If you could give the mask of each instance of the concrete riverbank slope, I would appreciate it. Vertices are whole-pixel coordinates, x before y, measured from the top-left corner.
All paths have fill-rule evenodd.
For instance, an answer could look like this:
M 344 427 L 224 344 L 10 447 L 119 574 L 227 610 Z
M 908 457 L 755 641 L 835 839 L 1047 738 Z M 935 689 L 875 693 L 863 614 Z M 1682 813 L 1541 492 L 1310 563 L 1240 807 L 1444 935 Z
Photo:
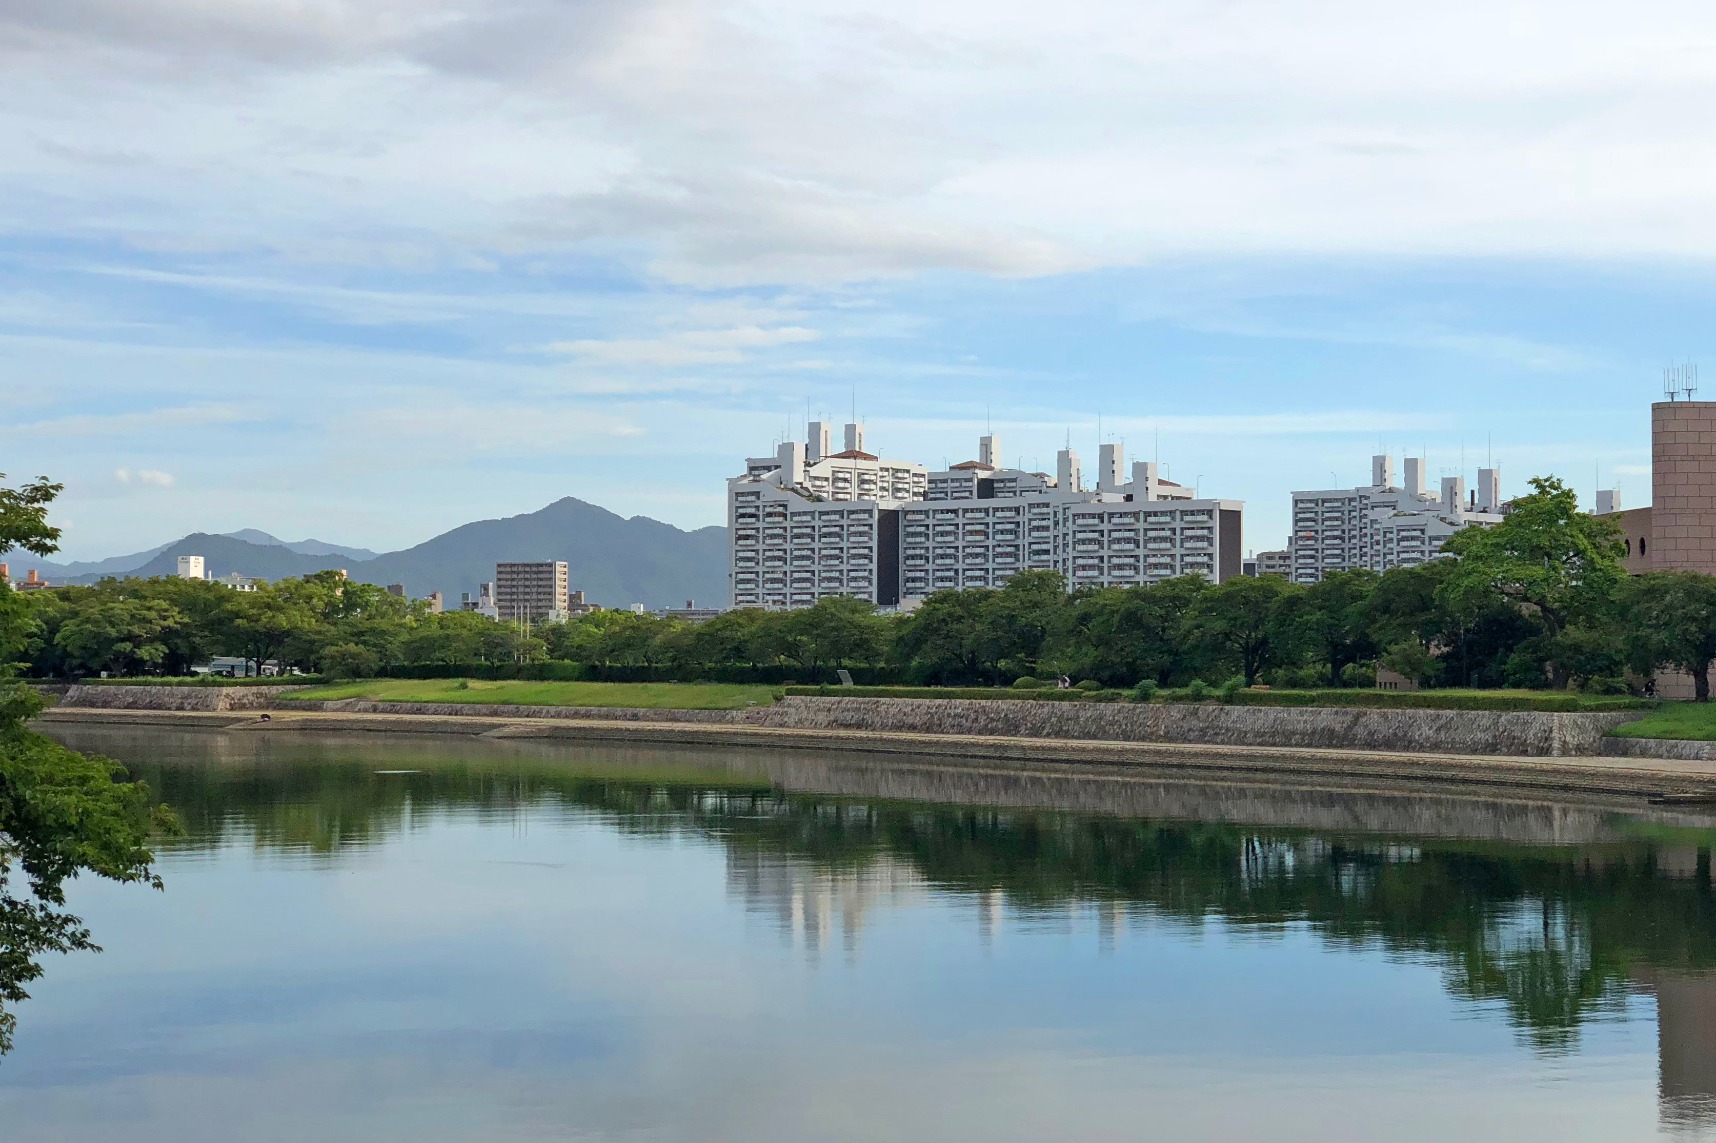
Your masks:
M 720 711 L 434 703 L 401 703 L 354 699 L 334 701 L 292 700 L 290 687 L 152 687 L 87 685 L 70 687 L 59 704 L 67 708 L 203 711 L 269 710 L 364 714 L 408 714 L 447 717 L 621 721 L 752 726 L 783 730 L 842 731 L 1142 743 L 1162 743 L 1537 757 L 1586 756 L 1607 752 L 1606 732 L 1640 712 L 1567 713 L 1231 706 L 1216 704 L 1123 704 L 993 700 L 789 697 L 772 706 Z

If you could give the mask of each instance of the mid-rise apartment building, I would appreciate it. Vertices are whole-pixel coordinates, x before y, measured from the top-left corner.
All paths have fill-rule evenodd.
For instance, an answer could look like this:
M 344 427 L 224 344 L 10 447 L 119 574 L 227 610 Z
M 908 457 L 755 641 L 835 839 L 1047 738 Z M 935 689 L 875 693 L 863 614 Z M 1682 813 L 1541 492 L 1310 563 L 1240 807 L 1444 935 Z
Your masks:
M 1407 457 L 1403 484 L 1395 485 L 1392 457 L 1373 456 L 1371 484 L 1354 488 L 1299 491 L 1293 493 L 1293 528 L 1289 545 L 1292 581 L 1313 584 L 1335 570 L 1364 569 L 1381 573 L 1395 567 L 1414 566 L 1441 555 L 1446 540 L 1464 527 L 1499 524 L 1504 513 L 1497 467 L 1478 469 L 1478 488 L 1468 494 L 1464 476 L 1443 477 L 1439 496 L 1429 493 L 1425 486 L 1425 460 Z
M 1275 575 L 1291 579 L 1292 567 L 1291 553 L 1285 549 L 1279 550 L 1261 551 L 1242 562 L 1244 574 L 1251 576 Z
M 509 562 L 497 564 L 492 602 L 501 621 L 527 620 L 534 622 L 566 619 L 569 588 L 569 568 L 565 561 L 543 562 Z
M 182 555 L 177 558 L 176 565 L 177 569 L 176 578 L 202 580 L 207 578 L 205 558 L 200 555 Z
M 1180 574 L 1199 574 L 1216 582 L 1240 573 L 1241 502 L 1196 498 L 1191 491 L 1161 478 L 1155 462 L 1138 462 L 1124 481 L 1121 445 L 1102 444 L 1096 488 L 1085 488 L 1077 452 L 1062 450 L 1055 475 L 1000 467 L 997 437 L 981 437 L 977 458 L 934 473 L 913 462 L 887 461 L 855 448 L 813 460 L 827 440 L 827 426 L 812 422 L 809 443 L 785 442 L 773 458 L 751 459 L 745 475 L 729 481 L 730 577 L 734 607 L 802 608 L 830 595 L 850 595 L 884 606 L 912 603 L 942 589 L 1001 586 L 1021 570 L 1056 570 L 1071 587 L 1142 585 Z M 862 445 L 862 426 L 847 425 L 846 444 Z

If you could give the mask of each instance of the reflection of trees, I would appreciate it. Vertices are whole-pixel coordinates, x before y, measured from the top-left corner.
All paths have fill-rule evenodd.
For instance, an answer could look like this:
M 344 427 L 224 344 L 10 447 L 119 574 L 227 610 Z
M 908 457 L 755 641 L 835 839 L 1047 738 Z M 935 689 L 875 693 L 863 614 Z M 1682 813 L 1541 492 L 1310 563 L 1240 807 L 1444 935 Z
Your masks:
M 616 769 L 605 773 L 518 762 L 503 770 L 437 759 L 412 774 L 378 775 L 370 762 L 291 765 L 144 767 L 145 776 L 181 814 L 192 848 L 219 844 L 237 829 L 261 847 L 304 849 L 332 856 L 345 846 L 361 846 L 450 809 L 500 819 L 548 802 L 596 815 L 624 832 L 640 835 L 686 832 L 719 839 L 738 862 L 792 861 L 822 872 L 854 873 L 882 866 L 910 869 L 933 889 L 985 901 L 1002 892 L 1015 910 L 1062 910 L 1079 903 L 1111 904 L 1192 925 L 1211 920 L 1253 929 L 1302 924 L 1337 946 L 1372 947 L 1442 965 L 1450 991 L 1474 1001 L 1498 1003 L 1535 1044 L 1550 1049 L 1569 1042 L 1582 1022 L 1621 1003 L 1632 980 L 1649 970 L 1681 972 L 1716 968 L 1716 920 L 1707 853 L 1666 870 L 1659 859 L 1684 852 L 1647 839 L 1572 849 L 1311 834 L 1271 827 L 1109 819 L 1046 812 L 960 808 L 782 792 L 740 775 L 713 771 Z M 392 755 L 385 766 L 410 766 Z

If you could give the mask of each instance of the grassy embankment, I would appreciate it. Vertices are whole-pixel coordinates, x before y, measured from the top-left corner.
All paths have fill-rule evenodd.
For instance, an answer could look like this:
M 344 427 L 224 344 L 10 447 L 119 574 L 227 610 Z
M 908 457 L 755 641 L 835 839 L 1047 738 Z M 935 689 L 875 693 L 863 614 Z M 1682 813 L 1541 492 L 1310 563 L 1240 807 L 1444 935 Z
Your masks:
M 1716 703 L 1683 702 L 1665 703 L 1638 720 L 1624 724 L 1614 729 L 1611 734 L 1624 737 L 1695 740 L 1707 741 L 1716 740 Z
M 777 694 L 768 686 L 709 683 L 611 683 L 607 682 L 449 679 L 382 679 L 324 685 L 282 696 L 294 700 L 333 700 L 359 698 L 378 701 L 626 708 L 722 710 L 771 705 Z

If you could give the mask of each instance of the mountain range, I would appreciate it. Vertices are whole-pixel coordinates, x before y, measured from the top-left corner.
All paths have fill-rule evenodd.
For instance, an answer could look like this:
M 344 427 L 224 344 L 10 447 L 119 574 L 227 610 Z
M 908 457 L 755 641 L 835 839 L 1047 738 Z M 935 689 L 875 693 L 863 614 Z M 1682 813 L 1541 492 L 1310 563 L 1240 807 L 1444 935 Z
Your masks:
M 643 516 L 627 518 L 569 496 L 532 513 L 463 525 L 410 548 L 385 554 L 312 540 L 287 543 L 254 528 L 226 534 L 195 533 L 151 550 L 102 560 L 60 564 L 12 556 L 14 578 L 32 566 L 53 583 L 93 583 L 110 576 L 172 576 L 180 555 L 203 555 L 207 574 L 219 578 L 232 573 L 269 580 L 342 567 L 352 579 L 383 585 L 400 582 L 413 597 L 440 590 L 449 608 L 456 607 L 461 593 L 476 594 L 478 583 L 493 580 L 496 562 L 562 560 L 568 562 L 571 584 L 600 606 L 678 606 L 689 600 L 718 605 L 727 600 L 727 530 L 716 525 L 688 532 Z

